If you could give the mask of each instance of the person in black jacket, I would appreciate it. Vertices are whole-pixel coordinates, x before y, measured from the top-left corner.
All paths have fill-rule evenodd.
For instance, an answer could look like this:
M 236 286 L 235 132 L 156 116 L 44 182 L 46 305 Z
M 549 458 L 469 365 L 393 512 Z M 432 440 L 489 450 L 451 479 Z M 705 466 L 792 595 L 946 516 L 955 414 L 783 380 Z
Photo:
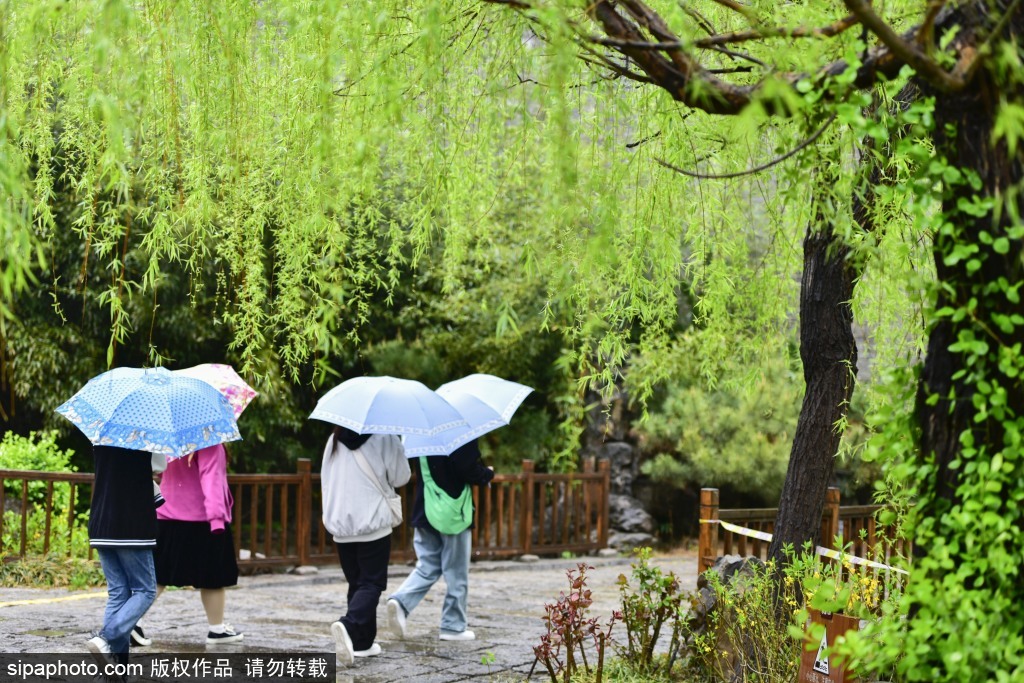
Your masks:
M 157 532 L 156 508 L 152 486 L 151 453 L 108 446 L 95 446 L 93 450 L 95 473 L 93 494 L 88 528 L 91 546 L 97 550 L 108 588 L 108 598 L 101 630 L 85 644 L 99 662 L 113 661 L 127 663 L 130 632 L 156 597 L 156 579 L 153 556 Z
M 387 601 L 388 626 L 396 637 L 405 638 L 406 619 L 434 584 L 443 576 L 448 589 L 441 609 L 440 640 L 474 640 L 476 635 L 467 628 L 468 573 L 471 553 L 472 523 L 464 531 L 454 534 L 439 533 L 430 523 L 425 512 L 423 465 L 429 467 L 430 478 L 451 498 L 458 498 L 467 486 L 489 484 L 494 475 L 493 469 L 482 465 L 477 440 L 456 449 L 450 456 L 433 456 L 418 458 L 415 498 L 410 522 L 414 529 L 414 546 L 417 558 L 416 567 L 399 588 Z

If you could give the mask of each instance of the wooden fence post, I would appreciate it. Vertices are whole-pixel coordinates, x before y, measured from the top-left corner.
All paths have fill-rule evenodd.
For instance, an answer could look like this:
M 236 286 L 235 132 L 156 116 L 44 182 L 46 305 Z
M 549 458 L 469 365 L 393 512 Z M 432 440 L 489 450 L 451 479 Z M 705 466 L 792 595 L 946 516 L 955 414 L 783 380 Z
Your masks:
M 717 523 L 704 523 L 700 520 L 719 520 L 719 490 L 715 488 L 702 488 L 700 494 L 699 523 L 698 560 L 698 573 L 701 573 L 710 567 L 717 555 L 719 528 Z
M 599 518 L 598 540 L 600 549 L 605 549 L 608 545 L 610 518 L 610 474 L 611 464 L 609 459 L 602 459 L 598 461 L 598 471 L 602 475 L 601 484 L 601 510 Z
M 833 548 L 835 539 L 839 532 L 840 490 L 836 487 L 829 487 L 826 492 L 825 509 L 822 522 L 822 533 L 821 546 L 828 548 Z M 834 548 L 838 550 L 842 548 Z
M 532 541 L 534 495 L 534 482 L 533 478 L 534 464 L 532 460 L 523 460 L 521 466 L 523 478 L 524 492 L 520 521 L 520 545 L 525 555 L 531 551 Z
M 297 462 L 297 471 L 301 476 L 299 491 L 299 499 L 297 503 L 296 529 L 297 537 L 297 549 L 300 565 L 310 565 L 310 556 L 312 507 L 311 460 L 307 458 L 299 458 Z

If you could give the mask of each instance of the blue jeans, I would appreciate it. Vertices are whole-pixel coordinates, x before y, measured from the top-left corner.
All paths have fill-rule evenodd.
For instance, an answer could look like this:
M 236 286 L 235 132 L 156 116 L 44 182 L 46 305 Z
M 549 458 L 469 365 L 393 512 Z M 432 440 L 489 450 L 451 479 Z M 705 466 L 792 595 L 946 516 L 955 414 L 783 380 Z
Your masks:
M 468 574 L 471 551 L 471 528 L 454 535 L 441 534 L 430 528 L 414 528 L 414 546 L 417 559 L 416 567 L 390 599 L 396 600 L 407 614 L 411 613 L 434 584 L 443 576 L 447 587 L 446 595 L 443 603 L 440 628 L 442 632 L 461 633 L 467 629 Z
M 98 547 L 97 550 L 108 588 L 108 599 L 100 634 L 110 646 L 112 653 L 128 655 L 130 632 L 156 598 L 156 579 L 152 548 L 120 548 Z

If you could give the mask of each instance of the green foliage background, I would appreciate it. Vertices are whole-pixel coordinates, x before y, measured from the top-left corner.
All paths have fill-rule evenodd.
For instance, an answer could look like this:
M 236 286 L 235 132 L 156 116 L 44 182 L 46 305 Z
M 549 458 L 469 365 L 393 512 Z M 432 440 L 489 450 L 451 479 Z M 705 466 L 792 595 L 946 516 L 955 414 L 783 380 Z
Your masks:
M 353 374 L 394 373 L 435 384 L 472 371 L 494 372 L 539 388 L 509 430 L 493 436 L 496 457 L 508 467 L 527 456 L 557 468 L 574 467 L 585 388 L 612 386 L 638 356 L 653 359 L 634 395 L 642 401 L 663 378 L 655 358 L 694 320 L 706 330 L 695 352 L 702 377 L 727 378 L 787 349 L 807 187 L 779 176 L 792 201 L 786 212 L 770 206 L 774 182 L 749 177 L 712 187 L 682 181 L 652 161 L 661 155 L 686 164 L 701 155 L 693 143 L 721 147 L 721 163 L 740 166 L 801 134 L 800 126 L 771 126 L 760 112 L 724 124 L 699 114 L 683 122 L 660 94 L 601 80 L 566 38 L 563 20 L 578 13 L 570 4 L 545 9 L 543 41 L 528 20 L 502 9 L 453 3 L 400 4 L 193 2 L 4 2 L 0 83 L 3 118 L 0 153 L 12 193 L 3 224 L 13 245 L 4 261 L 5 283 L 34 272 L 36 285 L 2 299 L 5 381 L 15 392 L 3 405 L 11 428 L 24 432 L 39 425 L 68 430 L 50 411 L 89 378 L 113 364 L 185 366 L 207 361 L 229 361 L 263 393 L 242 419 L 245 441 L 232 449 L 237 469 L 289 469 L 296 456 L 318 453 L 324 430 L 303 422 L 318 392 Z M 76 451 L 87 446 L 65 430 Z
M 248 439 L 237 456 L 245 468 L 310 451 L 325 433 L 301 421 L 322 387 L 355 373 L 417 370 L 430 380 L 485 368 L 544 389 L 523 442 L 567 463 L 585 389 L 614 387 L 640 357 L 645 370 L 632 379 L 632 396 L 644 402 L 667 380 L 688 388 L 701 380 L 725 389 L 710 399 L 722 432 L 729 432 L 732 385 L 752 386 L 768 358 L 789 359 L 802 232 L 819 209 L 867 267 L 854 308 L 877 324 L 878 357 L 901 370 L 867 405 L 898 502 L 915 504 L 907 520 L 921 554 L 907 597 L 882 625 L 893 636 L 877 654 L 913 680 L 983 680 L 991 670 L 1009 681 L 1021 671 L 1021 419 L 1018 397 L 1023 367 L 1020 337 L 1019 282 L 972 280 L 987 264 L 1020 251 L 1021 47 L 1016 37 L 987 44 L 984 70 L 1001 99 L 991 137 L 1017 160 L 1017 175 L 1000 196 L 986 196 L 978 173 L 947 162 L 953 132 L 934 125 L 943 98 L 924 96 L 905 109 L 893 99 L 912 74 L 852 93 L 853 67 L 819 87 L 807 80 L 795 90 L 771 77 L 841 59 L 856 68 L 868 48 L 859 30 L 822 40 L 747 42 L 748 55 L 774 71 L 749 71 L 749 82 L 765 78 L 758 103 L 727 119 L 681 108 L 662 90 L 620 80 L 573 32 L 587 21 L 578 2 L 539 0 L 528 15 L 505 7 L 440 0 L 416 3 L 268 2 L 0 0 L 0 330 L 5 387 L 4 420 L 24 433 L 93 374 L 114 364 L 233 362 L 265 395 L 245 417 Z M 923 396 L 923 400 L 969 406 L 974 424 L 958 436 L 954 496 L 934 480 L 943 468 L 922 452 L 909 409 L 923 324 L 952 324 L 961 396 Z M 709 1 L 697 22 L 679 2 L 651 2 L 685 43 L 701 36 L 701 23 L 738 30 L 751 16 L 758 25 L 824 26 L 847 13 L 847 3 L 750 1 L 743 13 Z M 828 119 L 835 122 L 816 143 L 766 174 L 705 182 L 682 178 L 656 163 L 729 174 L 793 149 Z M 850 198 L 862 188 L 855 162 L 877 151 L 883 164 L 872 233 L 853 225 Z M 925 3 L 902 0 L 877 8 L 898 29 L 923 14 Z M 673 343 L 699 331 L 688 372 L 675 374 Z M 960 281 L 937 284 L 928 259 L 931 248 Z M 976 234 L 964 226 L 992 215 L 1000 231 Z M 699 409 L 666 403 L 666 423 Z M 650 433 L 668 442 L 674 430 L 653 420 Z M 720 52 L 705 66 L 721 70 L 736 66 Z M 921 314 L 923 301 L 945 296 L 949 304 Z M 957 37 L 938 35 L 938 51 Z M 760 424 L 750 433 L 777 433 Z

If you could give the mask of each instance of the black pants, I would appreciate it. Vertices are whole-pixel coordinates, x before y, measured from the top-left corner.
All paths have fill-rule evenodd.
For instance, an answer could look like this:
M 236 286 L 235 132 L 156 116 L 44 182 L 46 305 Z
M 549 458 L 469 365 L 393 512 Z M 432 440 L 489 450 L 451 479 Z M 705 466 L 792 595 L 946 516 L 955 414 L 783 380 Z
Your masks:
M 336 543 L 340 564 L 348 584 L 348 611 L 340 620 L 351 638 L 354 650 L 359 651 L 369 649 L 374 642 L 377 633 L 376 612 L 380 597 L 387 587 L 387 576 L 391 544 L 391 534 L 380 539 L 364 542 Z

